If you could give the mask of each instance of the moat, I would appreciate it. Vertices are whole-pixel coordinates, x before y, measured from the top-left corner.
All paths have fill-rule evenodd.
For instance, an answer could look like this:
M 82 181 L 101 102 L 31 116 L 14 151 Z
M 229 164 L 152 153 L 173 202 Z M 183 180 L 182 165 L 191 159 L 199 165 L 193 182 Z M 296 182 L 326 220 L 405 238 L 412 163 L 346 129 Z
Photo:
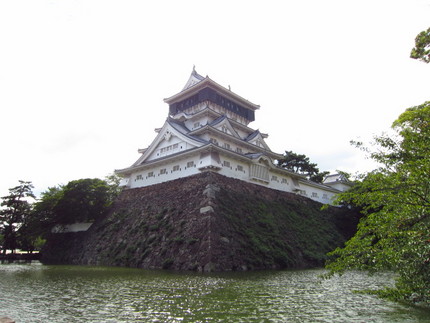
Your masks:
M 429 322 L 430 312 L 381 299 L 371 295 L 353 292 L 356 290 L 373 289 L 392 284 L 392 275 L 388 273 L 369 276 L 359 272 L 350 272 L 341 277 L 322 280 L 319 276 L 325 272 L 321 269 L 285 271 L 238 272 L 205 274 L 109 267 L 55 266 L 41 265 L 38 261 L 30 264 L 0 264 L 0 317 L 7 316 L 19 322 L 222 322 Z

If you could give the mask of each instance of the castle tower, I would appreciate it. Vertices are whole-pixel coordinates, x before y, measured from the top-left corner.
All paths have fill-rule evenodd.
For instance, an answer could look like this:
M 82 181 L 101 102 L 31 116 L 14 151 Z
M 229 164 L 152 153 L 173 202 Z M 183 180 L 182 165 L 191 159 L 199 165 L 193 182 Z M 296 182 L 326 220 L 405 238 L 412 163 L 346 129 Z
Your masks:
M 229 89 L 218 84 L 207 76 L 203 78 L 194 68 L 183 89 L 178 93 L 164 100 L 169 106 L 169 114 L 163 126 L 156 129 L 157 136 L 147 148 L 137 150 L 142 156 L 130 167 L 115 172 L 125 179 L 127 188 L 143 187 L 197 174 L 206 171 L 217 172 L 222 175 L 265 186 L 273 189 L 301 194 L 326 204 L 340 190 L 327 186 L 309 181 L 302 175 L 277 167 L 275 161 L 283 156 L 272 151 L 264 140 L 269 136 L 248 126 L 255 118 L 255 113 L 259 106 L 243 98 Z

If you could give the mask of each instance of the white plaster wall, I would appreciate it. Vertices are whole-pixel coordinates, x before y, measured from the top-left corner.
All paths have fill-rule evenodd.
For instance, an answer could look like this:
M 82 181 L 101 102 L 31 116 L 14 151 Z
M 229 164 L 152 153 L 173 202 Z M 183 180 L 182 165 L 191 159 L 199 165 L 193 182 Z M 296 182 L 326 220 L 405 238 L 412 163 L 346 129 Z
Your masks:
M 269 183 L 264 183 L 250 179 L 249 169 L 250 165 L 232 158 L 220 156 L 220 164 L 208 154 L 202 158 L 198 155 L 186 159 L 178 160 L 154 168 L 150 170 L 142 171 L 134 173 L 130 178 L 128 187 L 133 188 L 148 186 L 200 173 L 199 168 L 203 168 L 211 166 L 216 167 L 218 173 L 225 176 L 264 186 L 269 188 L 287 192 L 296 193 L 296 188 L 305 192 L 305 194 L 300 194 L 322 203 L 330 203 L 335 195 L 333 192 L 327 191 L 322 188 L 315 187 L 302 182 L 299 184 L 295 183 L 291 177 L 281 174 L 273 172 L 269 172 Z M 190 162 L 194 163 L 191 167 L 187 164 Z M 154 176 L 148 176 L 151 171 Z M 161 172 L 162 169 L 166 169 L 164 173 Z M 242 170 L 238 167 L 242 165 Z M 283 178 L 287 181 L 282 181 Z
M 198 168 L 202 168 L 215 167 L 217 168 L 221 166 L 221 165 L 218 161 L 214 160 L 210 154 L 209 153 L 200 158 L 196 161 L 197 167 Z
M 250 133 L 251 132 L 247 132 L 236 129 L 236 130 L 238 134 L 241 138 L 241 139 L 245 139 Z
M 128 187 L 133 188 L 142 187 L 156 184 L 196 174 L 200 172 L 197 168 L 198 157 L 191 158 L 182 160 L 177 160 L 161 166 L 155 167 L 153 169 L 136 172 L 131 175 Z M 189 167 L 187 162 L 192 162 L 193 166 Z M 166 171 L 162 173 L 163 168 Z M 149 176 L 151 172 L 153 176 Z
M 201 139 L 209 141 L 211 137 L 206 133 L 203 134 L 199 136 Z
M 238 161 L 234 159 L 225 157 L 221 157 L 221 163 L 222 167 L 219 173 L 225 176 L 239 179 L 250 182 L 249 181 L 249 165 L 245 163 Z M 227 162 L 231 165 L 227 166 L 225 163 L 226 162 Z M 240 170 L 240 166 L 242 166 L 242 170 Z
M 193 130 L 195 130 L 205 125 L 211 121 L 207 116 L 203 116 L 199 118 L 197 118 L 189 119 L 185 121 L 185 125 L 188 129 Z M 197 122 L 200 125 L 196 126 Z
M 341 183 L 342 182 L 338 182 L 334 183 L 331 183 L 330 186 L 341 191 L 345 191 L 351 188 L 349 187 L 351 186 Z
M 163 157 L 180 152 L 185 151 L 194 147 L 188 143 L 179 139 L 178 137 L 172 137 L 169 141 L 163 140 L 154 152 L 151 153 L 147 160 L 148 161 L 154 160 Z M 172 149 L 167 151 L 162 152 L 162 149 L 170 146 L 172 146 Z M 173 145 L 177 144 L 177 147 L 173 149 Z
M 324 189 L 304 184 L 305 183 L 300 183 L 300 185 L 306 192 L 306 196 L 312 199 L 322 203 L 331 203 L 331 202 L 335 195 L 333 192 L 324 190 Z
M 289 192 L 293 192 L 294 185 L 290 177 L 288 176 L 284 176 L 277 173 L 269 172 L 269 177 L 270 183 L 269 181 L 268 187 L 278 190 Z M 287 181 L 283 181 L 284 178 Z M 276 178 L 273 177 L 276 176 Z
M 76 232 L 86 231 L 90 228 L 93 223 L 72 223 L 74 224 L 60 225 L 56 225 L 56 226 L 52 228 L 51 232 L 56 233 Z

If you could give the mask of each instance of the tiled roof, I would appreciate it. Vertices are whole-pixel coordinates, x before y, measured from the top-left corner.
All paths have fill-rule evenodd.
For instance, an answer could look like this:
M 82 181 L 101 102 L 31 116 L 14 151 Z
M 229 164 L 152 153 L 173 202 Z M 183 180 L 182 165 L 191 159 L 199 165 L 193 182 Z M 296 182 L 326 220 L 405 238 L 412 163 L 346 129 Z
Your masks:
M 203 143 L 208 143 L 208 141 L 201 138 L 197 136 L 189 135 L 190 130 L 181 122 L 177 122 L 177 121 L 171 118 L 168 118 L 167 122 L 175 129 L 187 137 L 193 140 Z
M 253 139 L 260 134 L 260 131 L 259 130 L 255 130 L 254 132 L 249 135 L 243 140 L 248 141 L 249 141 Z
M 227 119 L 227 116 L 225 115 L 223 115 L 215 119 L 211 122 L 208 124 L 211 126 L 213 126 L 217 124 L 226 119 Z

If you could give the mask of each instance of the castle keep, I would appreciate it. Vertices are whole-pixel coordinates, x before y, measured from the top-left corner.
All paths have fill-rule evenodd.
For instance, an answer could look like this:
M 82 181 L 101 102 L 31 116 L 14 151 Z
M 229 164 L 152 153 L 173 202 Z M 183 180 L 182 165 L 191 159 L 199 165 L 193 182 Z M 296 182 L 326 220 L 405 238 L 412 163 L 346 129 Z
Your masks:
M 218 173 L 224 176 L 264 186 L 273 189 L 302 195 L 322 203 L 329 203 L 336 194 L 350 187 L 342 176 L 332 175 L 322 184 L 307 180 L 305 176 L 278 167 L 275 161 L 282 158 L 282 155 L 271 151 L 265 140 L 269 136 L 248 126 L 255 118 L 255 111 L 259 109 L 259 105 L 254 104 L 215 82 L 207 76 L 203 77 L 193 69 L 185 87 L 178 93 L 164 100 L 169 106 L 169 114 L 163 126 L 155 130 L 158 135 L 146 149 L 139 149 L 140 158 L 131 166 L 115 172 L 125 179 L 124 183 L 127 188 L 139 188 L 173 180 L 209 171 Z

